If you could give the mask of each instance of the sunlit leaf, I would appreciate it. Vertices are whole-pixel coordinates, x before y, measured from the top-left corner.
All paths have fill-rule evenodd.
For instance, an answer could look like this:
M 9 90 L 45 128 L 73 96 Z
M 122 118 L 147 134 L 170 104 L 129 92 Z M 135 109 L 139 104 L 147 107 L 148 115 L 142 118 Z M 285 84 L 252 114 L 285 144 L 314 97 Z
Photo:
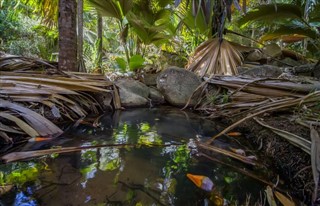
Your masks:
M 134 71 L 135 70 L 142 67 L 144 63 L 145 59 L 140 55 L 134 55 L 130 58 L 129 63 L 129 68 Z
M 314 30 L 308 27 L 304 26 L 305 27 L 301 26 L 295 25 L 297 26 L 282 25 L 284 26 L 281 26 L 275 30 L 271 32 L 264 34 L 260 39 L 262 42 L 275 39 L 281 39 L 285 41 L 283 42 L 293 41 L 293 39 L 295 36 L 297 40 L 301 40 L 304 38 L 309 37 L 315 39 L 317 36 L 317 32 Z M 291 40 L 290 38 L 291 36 Z
M 255 8 L 250 11 L 240 19 L 238 23 L 239 23 L 240 26 L 244 26 L 248 25 L 253 22 L 258 21 L 273 22 L 279 20 L 284 20 L 288 18 L 302 20 L 303 16 L 301 9 L 297 6 L 292 4 L 276 4 L 278 3 L 274 4 L 261 5 Z
M 123 71 L 125 71 L 127 66 L 127 64 L 124 58 L 121 58 L 119 57 L 115 59 L 119 68 Z

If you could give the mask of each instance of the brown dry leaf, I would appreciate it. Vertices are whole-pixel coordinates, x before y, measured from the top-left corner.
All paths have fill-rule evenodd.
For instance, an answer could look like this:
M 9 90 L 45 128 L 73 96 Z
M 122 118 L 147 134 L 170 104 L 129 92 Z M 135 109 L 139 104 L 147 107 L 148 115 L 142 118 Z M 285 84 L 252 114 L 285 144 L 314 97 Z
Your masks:
M 4 100 L 0 99 L 0 108 L 4 108 L 9 109 L 16 112 L 24 118 L 32 127 L 34 131 L 33 130 L 32 135 L 31 137 L 42 136 L 57 136 L 63 133 L 63 131 L 49 120 L 37 113 L 27 108 L 11 102 Z M 28 131 L 30 131 L 30 128 L 28 128 Z M 18 119 L 19 120 L 17 117 L 16 120 Z M 33 132 L 36 131 L 36 133 Z
M 314 191 L 313 198 L 313 202 L 317 199 L 317 195 L 319 179 L 320 171 L 320 138 L 318 132 L 312 127 L 314 126 L 310 126 L 311 145 L 311 163 L 314 181 L 315 186 Z
M 10 114 L 4 112 L 0 112 L 0 117 L 7 119 L 16 123 L 20 128 L 22 130 L 27 134 L 32 137 L 35 137 L 40 136 L 38 132 L 35 130 L 29 125 L 20 119 Z
M 0 196 L 3 195 L 8 192 L 13 188 L 13 185 L 3 185 L 5 186 L 0 186 Z
M 24 134 L 24 132 L 19 131 L 15 129 L 11 126 L 8 126 L 0 122 L 0 131 L 12 133 L 19 134 Z
M 208 40 L 200 45 L 194 52 L 193 56 L 190 57 L 188 69 L 194 72 L 200 76 L 208 76 L 212 77 L 214 75 L 218 74 L 229 75 L 233 75 L 238 74 L 237 67 L 242 64 L 243 58 L 240 52 L 231 44 L 227 40 L 223 40 L 220 42 L 219 38 L 214 38 Z
M 0 137 L 2 137 L 6 142 L 7 143 L 13 143 L 12 137 L 11 139 L 5 132 L 0 131 Z
M 285 206 L 295 206 L 295 203 L 287 197 L 281 193 L 277 191 L 274 191 L 274 193 L 278 200 Z
M 225 155 L 229 157 L 233 158 L 245 163 L 253 165 L 256 165 L 256 162 L 253 160 L 246 157 L 230 151 L 210 145 L 203 143 L 199 142 L 196 144 L 200 147 L 199 148 L 207 150 L 221 154 Z

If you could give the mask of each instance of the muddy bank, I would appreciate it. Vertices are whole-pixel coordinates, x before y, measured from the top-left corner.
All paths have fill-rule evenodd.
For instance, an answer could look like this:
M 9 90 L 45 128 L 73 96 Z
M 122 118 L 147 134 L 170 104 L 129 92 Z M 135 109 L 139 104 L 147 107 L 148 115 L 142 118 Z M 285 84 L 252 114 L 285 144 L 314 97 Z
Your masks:
M 292 145 L 288 141 L 274 133 L 269 129 L 263 127 L 253 120 L 250 120 L 240 125 L 239 130 L 246 134 L 246 138 L 254 144 L 257 149 L 264 153 L 269 168 L 276 171 L 278 173 L 280 180 L 285 182 L 291 195 L 298 198 L 308 205 L 311 205 L 312 195 L 314 187 L 311 164 L 311 156 L 299 148 Z M 310 130 L 307 128 L 292 121 L 291 122 L 292 116 L 285 114 L 269 116 L 263 117 L 264 122 L 271 126 L 297 135 L 310 140 Z M 277 182 L 276 178 L 273 182 Z

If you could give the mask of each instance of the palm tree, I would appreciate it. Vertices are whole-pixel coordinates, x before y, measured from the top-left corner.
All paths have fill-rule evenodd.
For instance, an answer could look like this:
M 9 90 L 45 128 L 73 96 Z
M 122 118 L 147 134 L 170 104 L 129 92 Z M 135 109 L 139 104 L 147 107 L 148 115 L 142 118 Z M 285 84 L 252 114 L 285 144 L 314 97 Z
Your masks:
M 78 62 L 77 67 L 78 65 L 78 71 L 81 72 L 86 72 L 86 70 L 83 57 L 83 8 L 84 4 L 83 0 L 78 0 L 77 11 L 78 19 L 77 23 L 78 21 L 77 29 L 78 27 L 78 40 L 77 42 L 78 46 L 77 50 L 78 58 L 77 57 Z
M 98 58 L 97 65 L 100 69 L 102 65 L 102 49 L 103 43 L 102 41 L 103 37 L 102 39 L 103 29 L 103 20 L 101 16 L 101 15 L 98 14 L 97 25 L 97 31 L 98 47 L 98 53 L 97 51 Z
M 58 20 L 59 34 L 59 60 L 58 65 L 60 70 L 78 71 L 77 66 L 77 43 L 76 20 L 76 14 L 77 4 L 76 0 L 59 0 L 59 16 Z

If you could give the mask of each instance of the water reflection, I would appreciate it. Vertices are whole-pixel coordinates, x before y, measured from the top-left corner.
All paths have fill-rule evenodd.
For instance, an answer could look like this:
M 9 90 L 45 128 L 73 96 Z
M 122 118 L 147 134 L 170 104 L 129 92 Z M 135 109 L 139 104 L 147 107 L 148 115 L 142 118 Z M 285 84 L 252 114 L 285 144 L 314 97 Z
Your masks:
M 209 121 L 204 120 L 193 114 L 170 108 L 162 108 L 160 109 L 139 109 L 124 111 L 119 111 L 112 115 L 106 115 L 100 118 L 98 127 L 83 125 L 73 128 L 64 137 L 45 144 L 46 145 L 34 143 L 25 146 L 24 150 L 48 148 L 56 145 L 69 146 L 81 146 L 113 143 L 122 144 L 138 144 L 143 146 L 135 148 L 125 146 L 120 148 L 108 147 L 97 149 L 90 149 L 75 153 L 60 155 L 56 158 L 46 157 L 23 163 L 14 163 L 1 166 L 0 178 L 1 184 L 14 184 L 16 187 L 2 197 L 2 201 L 8 205 L 20 201 L 21 205 L 136 205 L 202 205 L 206 195 L 197 189 L 185 176 L 187 172 L 209 176 L 215 183 L 224 196 L 230 200 L 243 201 L 247 193 L 257 194 L 262 186 L 234 171 L 209 162 L 200 162 L 191 157 L 190 147 L 194 147 L 194 140 L 196 136 L 209 137 L 215 134 L 217 125 Z M 174 141 L 182 145 L 171 145 Z M 229 144 L 226 140 L 220 144 Z

